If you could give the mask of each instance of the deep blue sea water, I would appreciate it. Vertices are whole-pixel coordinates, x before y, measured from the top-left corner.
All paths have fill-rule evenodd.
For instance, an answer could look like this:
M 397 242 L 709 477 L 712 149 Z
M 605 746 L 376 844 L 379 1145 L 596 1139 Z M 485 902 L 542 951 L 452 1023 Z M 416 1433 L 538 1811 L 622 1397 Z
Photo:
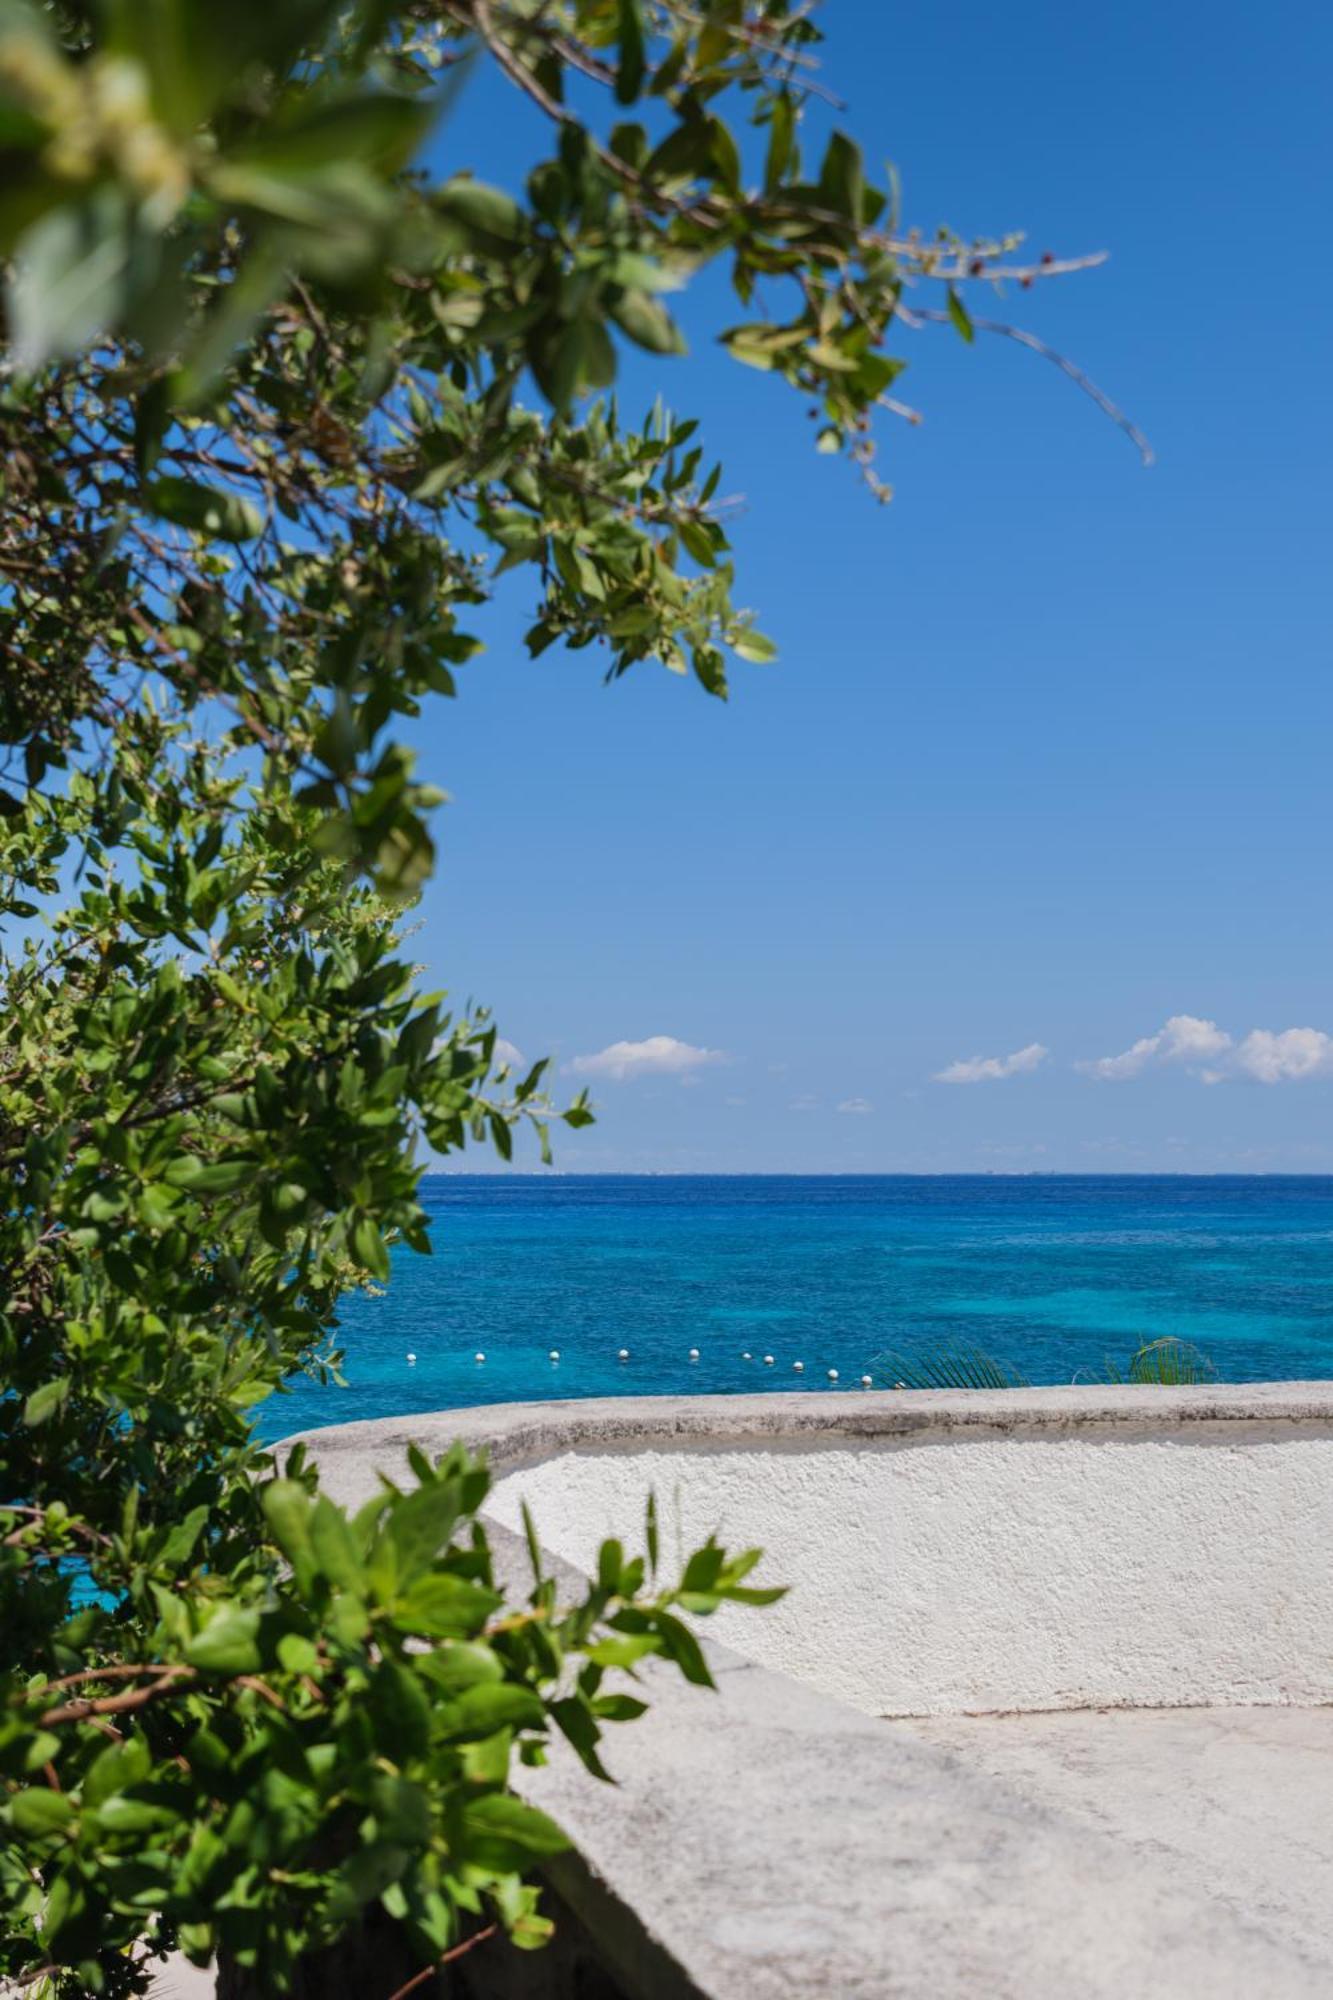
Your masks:
M 850 1389 L 879 1352 L 953 1341 L 979 1345 L 1040 1383 L 1064 1382 L 1110 1357 L 1123 1365 L 1142 1339 L 1174 1334 L 1202 1347 L 1224 1381 L 1333 1377 L 1333 1177 L 432 1177 L 425 1184 L 435 1254 L 398 1253 L 385 1295 L 351 1299 L 342 1314 L 348 1388 L 301 1387 L 265 1407 L 264 1432 L 468 1404 L 553 1397 L 825 1388 L 830 1367 Z

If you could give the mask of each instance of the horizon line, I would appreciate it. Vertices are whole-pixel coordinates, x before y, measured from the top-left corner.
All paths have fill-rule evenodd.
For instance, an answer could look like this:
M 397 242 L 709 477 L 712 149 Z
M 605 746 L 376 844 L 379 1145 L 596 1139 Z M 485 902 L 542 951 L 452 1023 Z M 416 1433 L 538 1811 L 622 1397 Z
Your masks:
M 700 1169 L 687 1170 L 623 1169 L 484 1169 L 426 1168 L 422 1178 L 449 1178 L 479 1180 L 633 1179 L 916 1180 L 926 1179 L 1053 1180 L 1081 1179 L 1096 1180 L 1246 1180 L 1262 1178 L 1333 1181 L 1333 1167 L 1321 1170 L 1299 1169 L 1096 1170 L 1092 1169 L 896 1169 L 845 1171 L 824 1170 Z

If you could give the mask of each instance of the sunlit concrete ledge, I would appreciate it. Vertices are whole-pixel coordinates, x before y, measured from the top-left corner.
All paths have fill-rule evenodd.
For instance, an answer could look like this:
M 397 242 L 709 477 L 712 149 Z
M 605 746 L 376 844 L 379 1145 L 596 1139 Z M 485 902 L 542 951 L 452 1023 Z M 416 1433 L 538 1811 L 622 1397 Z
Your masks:
M 379 1471 L 398 1476 L 409 1440 L 434 1453 L 458 1436 L 488 1449 L 498 1477 L 490 1509 L 512 1561 L 519 1496 L 527 1496 L 556 1562 L 585 1567 L 602 1532 L 630 1533 L 651 1487 L 668 1536 L 763 1543 L 768 1574 L 793 1586 L 782 1607 L 710 1621 L 719 1695 L 694 1690 L 650 1662 L 651 1714 L 611 1739 L 616 1788 L 597 1786 L 562 1756 L 520 1782 L 568 1828 L 576 1847 L 551 1873 L 631 2000 L 789 2000 L 819 1994 L 858 2000 L 1048 2000 L 1069 1996 L 1307 1996 L 1333 1987 L 1333 1646 L 1333 1386 L 1301 1383 L 1200 1389 L 1063 1389 L 955 1394 L 824 1393 L 497 1406 L 352 1425 L 306 1434 L 328 1489 L 351 1503 L 371 1494 Z

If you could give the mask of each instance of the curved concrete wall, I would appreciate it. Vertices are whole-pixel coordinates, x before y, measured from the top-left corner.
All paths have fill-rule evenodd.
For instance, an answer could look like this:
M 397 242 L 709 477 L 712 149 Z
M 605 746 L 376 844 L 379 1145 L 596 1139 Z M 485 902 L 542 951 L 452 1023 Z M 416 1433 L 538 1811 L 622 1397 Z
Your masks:
M 512 1527 L 527 1496 L 549 1549 L 586 1568 L 603 1533 L 631 1533 L 652 1488 L 669 1534 L 690 1545 L 714 1529 L 729 1543 L 763 1546 L 766 1577 L 791 1585 L 790 1597 L 761 1616 L 724 1611 L 709 1630 L 755 1659 L 879 1715 L 1112 1706 L 1333 1702 L 1333 1386 L 1313 1384 L 1191 1389 L 1059 1389 L 1005 1392 L 626 1399 L 481 1409 L 311 1433 L 310 1441 L 336 1491 L 341 1468 L 406 1442 L 465 1435 L 490 1448 L 499 1476 L 490 1511 Z
M 1273 1384 L 1253 1391 L 1038 1391 L 993 1396 L 836 1394 L 570 1403 L 449 1411 L 306 1433 L 326 1490 L 354 1505 L 401 1472 L 408 1442 L 436 1454 L 456 1438 L 489 1450 L 499 1476 L 495 1511 L 511 1519 L 526 1489 L 548 1546 L 585 1559 L 603 1526 L 626 1532 L 649 1484 L 678 1499 L 686 1528 L 768 1540 L 771 1572 L 797 1583 L 789 1609 L 740 1617 L 732 1635 L 748 1660 L 704 1637 L 718 1692 L 689 1687 L 661 1660 L 641 1669 L 649 1713 L 603 1746 L 617 1785 L 596 1785 L 558 1742 L 548 1764 L 515 1773 L 516 1786 L 561 1821 L 575 1845 L 548 1870 L 632 2000 L 885 2000 L 1125 2000 L 1251 2000 L 1255 1992 L 1327 2000 L 1332 1959 L 1316 1818 L 1309 1809 L 1329 1743 L 1322 1713 L 1265 1717 L 1299 1730 L 1275 1759 L 1231 1711 L 1216 1718 L 1117 1716 L 1132 1738 L 1105 1739 L 1109 1716 L 882 1722 L 864 1710 L 1027 1698 L 1204 1701 L 1328 1699 L 1333 1630 L 1325 1574 L 1333 1451 L 1333 1388 Z M 1045 1734 L 1076 1731 L 1057 1782 L 1036 1783 L 986 1768 L 1007 1744 L 1039 1766 Z M 520 1594 L 528 1585 L 525 1551 L 497 1520 L 496 1557 Z M 1111 1760 L 1113 1800 L 1084 1778 Z M 852 1683 L 861 1712 L 819 1690 Z M 1294 1899 L 1273 1892 L 1288 1866 L 1300 1880 Z M 569 1590 L 579 1581 L 556 1553 L 552 1567 Z M 1186 1734 L 1173 1762 L 1162 1723 Z M 1272 1848 L 1272 1871 L 1251 1865 L 1255 1847 Z M 802 1679 L 770 1671 L 755 1658 L 777 1658 Z M 1196 1820 L 1211 1836 L 1195 1855 Z
M 729 1438 L 724 1404 L 712 1435 L 649 1440 L 628 1451 L 586 1433 L 499 1481 L 491 1512 L 512 1527 L 525 1496 L 550 1548 L 586 1569 L 604 1533 L 626 1534 L 654 1489 L 668 1537 L 689 1549 L 713 1530 L 730 1546 L 762 1546 L 765 1578 L 790 1584 L 789 1598 L 761 1616 L 726 1608 L 709 1627 L 726 1644 L 877 1715 L 1128 1706 L 1333 1702 L 1333 1399 L 1245 1393 L 1210 1419 L 1195 1392 L 1173 1409 L 1171 1391 L 1101 1392 L 1053 1408 L 1048 1393 L 954 1398 L 925 1426 L 896 1430 L 892 1397 L 879 1433 L 786 1434 L 783 1397 L 770 1397 L 771 1434 Z

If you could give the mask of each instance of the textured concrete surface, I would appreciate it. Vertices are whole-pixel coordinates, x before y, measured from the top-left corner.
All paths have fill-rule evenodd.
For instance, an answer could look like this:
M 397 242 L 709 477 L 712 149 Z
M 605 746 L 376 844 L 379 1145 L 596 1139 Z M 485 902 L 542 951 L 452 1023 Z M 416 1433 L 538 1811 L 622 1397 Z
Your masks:
M 488 1449 L 495 1465 L 510 1468 L 571 1448 L 629 1449 L 672 1440 L 713 1442 L 784 1439 L 808 1444 L 937 1433 L 1034 1431 L 1047 1436 L 1144 1428 L 1164 1434 L 1201 1424 L 1248 1425 L 1261 1420 L 1301 1426 L 1333 1424 L 1333 1382 L 1290 1382 L 1173 1388 L 1076 1386 L 998 1391 L 863 1392 L 832 1391 L 689 1397 L 623 1397 L 467 1407 L 332 1426 L 293 1435 L 283 1447 L 303 1437 L 324 1467 L 331 1489 L 339 1479 L 364 1492 L 368 1466 L 400 1469 L 408 1442 L 441 1452 L 454 1437 Z
M 878 1714 L 1220 1703 L 1333 1702 L 1333 1425 L 1263 1422 L 1175 1431 L 949 1433 L 863 1439 L 811 1451 L 802 1440 L 566 1451 L 500 1478 L 490 1512 L 515 1529 L 526 1499 L 547 1545 L 588 1570 L 605 1535 L 633 1532 L 653 1491 L 670 1545 L 689 1550 L 715 1531 L 726 1544 L 765 1550 L 761 1579 L 787 1583 L 791 1594 L 768 1612 L 727 1607 L 715 1622 L 719 1636 L 757 1660 Z
M 1327 1928 L 1317 1917 L 1331 1843 L 1327 1825 L 1304 1814 L 1300 1769 L 1319 1737 L 1262 1733 L 1290 1721 L 1323 1731 L 1323 1715 L 1261 1716 L 1257 1735 L 1197 1736 L 1194 1716 L 1121 1713 L 1108 1720 L 1127 1735 L 1143 1724 L 1142 1751 L 1116 1753 L 1112 1736 L 1060 1742 L 1059 1726 L 1093 1729 L 1108 1718 L 1080 1714 L 887 1723 L 710 1644 L 722 1692 L 710 1697 L 649 1662 L 650 1713 L 608 1746 L 617 1787 L 595 1786 L 566 1755 L 520 1782 L 567 1826 L 577 1850 L 551 1871 L 560 1890 L 606 1946 L 634 2000 L 794 2000 L 834 1994 L 849 2000 L 1183 2000 L 1302 2000 L 1331 1993 Z M 507 1479 L 560 1457 L 568 1468 L 663 1453 L 687 1490 L 709 1457 L 770 1476 L 777 1461 L 805 1464 L 816 1503 L 820 1479 L 871 1448 L 895 1468 L 929 1458 L 944 1468 L 973 1446 L 1080 1469 L 1065 1496 L 1090 1563 L 1079 1589 L 1096 1591 L 1098 1545 L 1114 1527 L 1090 1509 L 1097 1454 L 1128 1452 L 1168 1470 L 1235 1458 L 1248 1496 L 1232 1535 L 1244 1541 L 1290 1476 L 1284 1451 L 1326 1446 L 1333 1429 L 1333 1389 L 1297 1384 L 1238 1390 L 1063 1390 L 959 1396 L 813 1395 L 512 1406 L 345 1427 L 309 1437 L 330 1489 L 352 1502 L 374 1490 L 376 1466 L 398 1474 L 408 1439 L 438 1451 L 456 1435 L 487 1446 Z M 979 1512 L 971 1539 L 948 1534 L 949 1577 L 923 1580 L 920 1625 L 974 1574 L 986 1582 Z M 1158 1482 L 1157 1505 L 1138 1527 L 1159 1566 L 1171 1548 L 1200 1557 L 1193 1520 Z M 824 1658 L 837 1655 L 850 1607 L 845 1597 L 811 1619 Z M 1170 1805 L 1173 1786 L 1211 1757 L 1213 1774 Z M 1041 1614 L 1057 1636 L 1068 1606 L 1057 1590 Z M 1307 1644 L 1302 1605 L 1293 1601 L 1282 1616 Z M 625 1529 L 630 1484 L 616 1488 L 615 1528 Z M 1118 1762 L 1139 1773 L 1116 1804 Z M 1117 1644 L 1133 1653 L 1134 1620 L 1128 1615 Z M 1073 1444 L 1080 1458 L 1049 1458 L 1051 1448 Z M 1271 1850 L 1264 1860 L 1240 1852 L 1257 1841 Z M 751 1646 L 768 1612 L 745 1624 Z M 549 1480 L 543 1497 L 554 1504 L 563 1480 Z M 1318 1501 L 1300 1474 L 1301 1506 Z M 1029 1535 L 1029 1556 L 1053 1547 Z
M 877 1722 L 796 1684 L 739 1663 L 721 1672 L 721 1701 L 652 1677 L 653 1710 L 611 1749 L 616 1789 L 590 1788 L 565 1758 L 523 1782 L 572 1832 L 593 1894 L 629 1907 L 678 1968 L 679 1985 L 662 1968 L 627 1989 L 641 2000 L 669 2000 L 691 1991 L 723 2000 L 796 2000 L 815 1995 L 851 2000 L 1167 2000 L 1252 2000 L 1260 1992 L 1281 2000 L 1330 1992 L 1326 1932 L 1245 1906 L 1242 1875 L 1215 1894 L 1204 1865 L 1186 1875 L 1132 1837 L 985 1771 L 977 1760 L 912 1733 L 919 1726 Z
M 525 1496 L 548 1546 L 586 1569 L 603 1534 L 632 1531 L 650 1488 L 685 1545 L 716 1529 L 728 1542 L 764 1547 L 767 1574 L 793 1586 L 788 1600 L 762 1615 L 726 1610 L 717 1632 L 752 1657 L 879 1714 L 1147 1704 L 1316 1703 L 1333 1696 L 1333 1391 L 1325 1384 L 1195 1389 L 1065 1389 L 987 1393 L 769 1395 L 510 1406 L 346 1427 L 308 1437 L 332 1490 L 359 1490 L 372 1457 L 392 1468 L 410 1435 L 434 1450 L 456 1433 L 489 1443 L 500 1476 L 491 1512 L 513 1527 Z
M 1207 1899 L 1253 1930 L 1286 1941 L 1327 1968 L 1328 1990 L 1333 1993 L 1333 1709 L 1249 1708 L 910 1719 L 885 1723 L 889 1731 L 950 1751 L 967 1766 L 1000 1779 L 1021 1793 L 1133 1848 L 1160 1878 Z
M 1333 1983 L 1333 1716 L 1327 1711 L 1151 1711 L 877 1722 L 714 1649 L 721 1695 L 690 1689 L 660 1671 L 650 1673 L 652 1711 L 609 1748 L 618 1787 L 595 1786 L 566 1758 L 523 1782 L 571 1830 L 580 1850 L 557 1873 L 569 1901 L 610 1946 L 633 2000 L 1115 2000 L 1327 2000 Z M 161 1983 L 152 2000 L 201 2000 L 206 1988 Z

